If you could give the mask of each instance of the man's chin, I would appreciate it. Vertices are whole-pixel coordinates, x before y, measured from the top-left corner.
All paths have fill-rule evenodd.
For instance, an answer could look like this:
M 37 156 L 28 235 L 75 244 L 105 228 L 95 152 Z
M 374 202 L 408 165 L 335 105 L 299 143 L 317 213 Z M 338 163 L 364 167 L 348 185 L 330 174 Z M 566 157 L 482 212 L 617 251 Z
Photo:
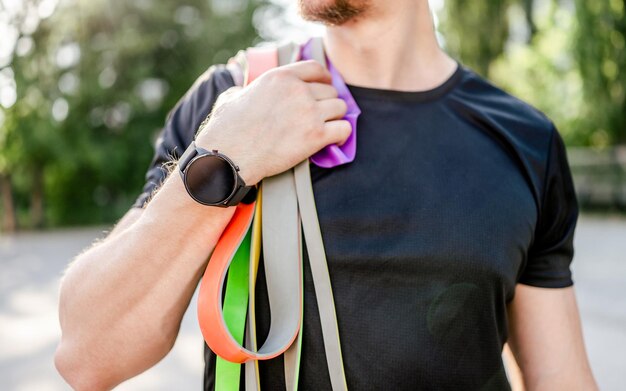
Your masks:
M 319 22 L 328 25 L 335 26 L 342 25 L 361 16 L 369 8 L 369 0 L 298 0 L 299 4 L 300 15 L 306 20 L 315 22 Z

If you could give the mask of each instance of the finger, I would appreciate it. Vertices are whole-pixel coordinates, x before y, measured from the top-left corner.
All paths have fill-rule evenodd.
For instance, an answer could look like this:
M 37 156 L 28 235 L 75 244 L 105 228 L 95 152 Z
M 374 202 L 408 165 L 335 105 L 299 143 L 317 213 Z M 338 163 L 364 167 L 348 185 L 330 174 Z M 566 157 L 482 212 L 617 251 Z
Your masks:
M 350 124 L 347 120 L 332 120 L 334 121 L 329 121 L 324 124 L 324 146 L 331 144 L 336 144 L 340 146 L 346 142 L 352 131 L 352 128 Z
M 320 100 L 337 98 L 338 94 L 337 90 L 332 85 L 321 83 L 317 83 L 309 83 L 309 88 L 315 100 Z
M 284 69 L 290 71 L 297 77 L 304 81 L 311 82 L 317 82 L 329 84 L 331 83 L 331 74 L 326 68 L 319 63 L 313 60 L 307 60 L 285 65 Z
M 334 120 L 343 118 L 347 111 L 347 105 L 344 100 L 338 98 L 329 99 L 321 100 L 317 102 L 319 108 L 322 114 L 322 119 L 325 121 Z

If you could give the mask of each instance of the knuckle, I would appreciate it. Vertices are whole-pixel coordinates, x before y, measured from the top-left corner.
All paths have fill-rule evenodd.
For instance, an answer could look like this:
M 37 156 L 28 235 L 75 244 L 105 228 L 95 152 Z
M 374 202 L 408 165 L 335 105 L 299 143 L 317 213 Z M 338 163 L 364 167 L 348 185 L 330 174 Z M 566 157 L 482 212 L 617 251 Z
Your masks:
M 327 140 L 328 136 L 323 123 L 314 123 L 312 127 L 311 133 L 312 133 L 314 139 L 320 141 Z
M 301 105 L 302 109 L 303 119 L 310 123 L 318 123 L 321 117 L 319 110 L 314 101 L 308 99 Z
M 282 82 L 289 79 L 292 75 L 292 73 L 289 69 L 280 67 L 279 68 L 275 68 L 267 72 L 262 76 L 264 76 L 271 82 Z
M 317 61 L 309 59 L 309 60 L 302 61 L 298 62 L 304 66 L 313 67 L 318 69 L 321 68 L 321 63 L 320 65 Z
M 333 86 L 329 86 L 330 90 L 330 94 L 333 98 L 337 98 L 338 97 L 338 93 L 337 89 Z
M 320 71 L 321 72 L 325 71 L 325 67 L 317 61 L 313 60 L 308 60 L 310 61 L 312 66 L 316 71 Z
M 295 95 L 296 96 L 309 96 L 312 94 L 311 93 L 307 85 L 303 82 L 295 82 L 291 87 L 291 93 Z
M 307 67 L 312 71 L 317 74 L 324 74 L 328 72 L 324 66 L 317 61 L 315 60 L 305 60 L 307 61 L 303 61 L 299 62 L 300 65 L 301 63 L 303 67 Z
M 302 114 L 300 119 L 303 126 L 306 129 L 307 133 L 311 133 L 314 137 L 318 137 L 318 133 L 323 132 L 324 126 L 324 122 L 315 107 L 307 105 Z
M 286 67 L 276 67 L 278 68 L 274 68 L 274 69 L 278 75 L 285 78 L 289 78 L 293 76 L 294 72 L 290 68 Z

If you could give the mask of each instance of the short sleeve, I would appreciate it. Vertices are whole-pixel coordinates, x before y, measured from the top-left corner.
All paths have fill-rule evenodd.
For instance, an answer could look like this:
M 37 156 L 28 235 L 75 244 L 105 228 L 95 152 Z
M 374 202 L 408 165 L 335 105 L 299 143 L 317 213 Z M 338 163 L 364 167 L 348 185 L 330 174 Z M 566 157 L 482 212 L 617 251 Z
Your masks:
M 573 240 L 579 212 L 578 204 L 573 181 L 564 143 L 558 131 L 553 127 L 550 142 L 545 174 L 541 208 L 535 231 L 535 237 L 529 250 L 525 267 L 519 279 L 519 283 L 546 288 L 561 288 L 573 285 L 572 275 L 570 267 L 574 253 Z
M 143 208 L 150 199 L 155 190 L 159 188 L 168 174 L 167 164 L 178 159 L 193 140 L 199 127 L 211 111 L 215 102 L 220 94 L 235 84 L 232 77 L 226 67 L 222 65 L 217 65 L 210 68 L 198 78 L 192 86 L 169 113 L 155 144 L 155 153 L 145 176 L 146 180 L 142 191 L 132 206 L 136 208 Z

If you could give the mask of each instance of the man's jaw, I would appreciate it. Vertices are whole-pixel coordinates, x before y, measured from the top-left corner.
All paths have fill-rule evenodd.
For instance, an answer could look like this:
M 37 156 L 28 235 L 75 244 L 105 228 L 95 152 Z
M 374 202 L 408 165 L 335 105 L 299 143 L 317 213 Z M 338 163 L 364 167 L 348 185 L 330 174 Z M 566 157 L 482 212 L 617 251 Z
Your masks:
M 316 22 L 320 22 L 326 25 L 333 26 L 339 26 L 363 16 L 370 8 L 370 0 L 298 0 L 300 13 L 305 20 Z

